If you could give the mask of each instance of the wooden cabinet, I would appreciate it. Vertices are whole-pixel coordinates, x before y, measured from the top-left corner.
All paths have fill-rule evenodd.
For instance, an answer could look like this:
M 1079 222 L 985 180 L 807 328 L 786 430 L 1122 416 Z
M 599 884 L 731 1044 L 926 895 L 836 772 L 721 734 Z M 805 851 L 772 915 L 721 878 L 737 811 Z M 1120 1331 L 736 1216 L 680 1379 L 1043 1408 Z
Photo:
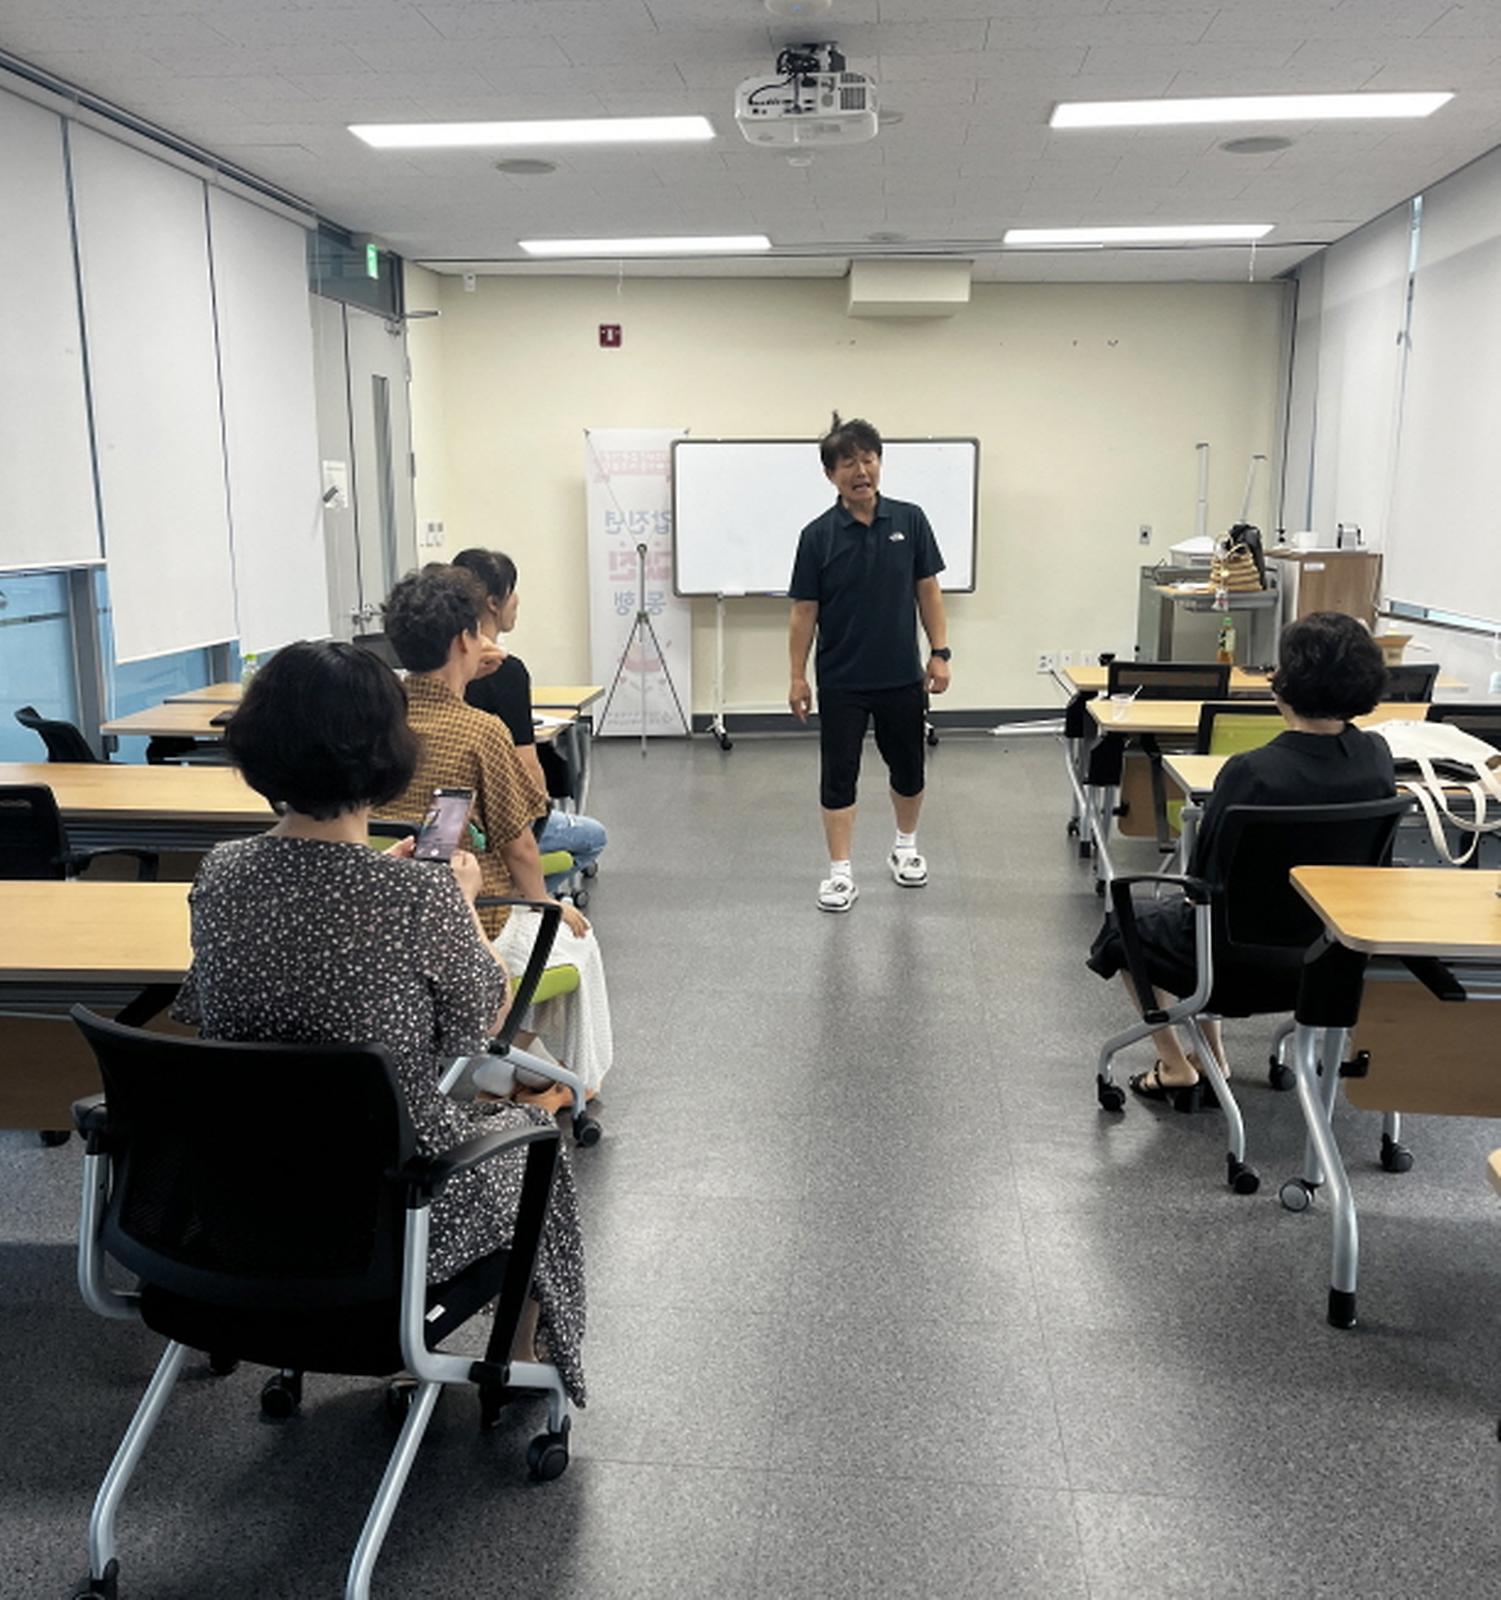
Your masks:
M 1284 624 L 1319 611 L 1336 611 L 1355 616 L 1374 631 L 1380 587 L 1382 559 L 1380 552 L 1361 550 L 1294 551 L 1278 548 L 1269 551 L 1267 556 L 1280 564 Z

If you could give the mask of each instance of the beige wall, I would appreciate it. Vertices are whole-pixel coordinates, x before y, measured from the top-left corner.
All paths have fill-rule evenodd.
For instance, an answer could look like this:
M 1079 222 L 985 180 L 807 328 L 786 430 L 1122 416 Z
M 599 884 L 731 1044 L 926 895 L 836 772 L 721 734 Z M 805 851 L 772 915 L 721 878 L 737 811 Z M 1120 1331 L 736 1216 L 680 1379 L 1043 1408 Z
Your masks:
M 416 274 L 437 290 L 441 322 L 413 325 L 414 427 L 418 434 L 418 517 L 445 520 L 450 551 L 478 542 L 509 550 L 522 570 L 523 608 L 515 645 L 539 681 L 574 681 L 588 674 L 587 606 L 582 594 L 584 546 L 583 428 L 680 424 L 700 436 L 815 436 L 832 408 L 869 418 L 888 435 L 975 434 L 983 441 L 978 592 L 949 598 L 955 666 L 950 708 L 1055 705 L 1058 696 L 1034 669 L 1040 651 L 1128 649 L 1135 636 L 1136 569 L 1193 531 L 1197 440 L 1212 444 L 1210 527 L 1223 528 L 1237 516 L 1249 453 L 1273 453 L 1282 344 L 1281 285 L 976 285 L 972 305 L 949 319 L 884 323 L 845 316 L 846 283 L 837 280 L 627 279 L 619 291 L 613 278 L 481 278 L 472 294 L 459 279 Z M 782 704 L 786 685 L 785 602 L 739 601 L 731 607 L 728 687 L 731 701 Z M 713 603 L 696 602 L 694 708 L 712 703 Z M 622 323 L 623 349 L 599 349 L 597 323 Z M 1251 519 L 1268 526 L 1270 487 L 1263 474 Z M 443 464 L 433 466 L 432 431 L 445 435 Z M 1155 529 L 1148 550 L 1136 540 L 1140 523 Z

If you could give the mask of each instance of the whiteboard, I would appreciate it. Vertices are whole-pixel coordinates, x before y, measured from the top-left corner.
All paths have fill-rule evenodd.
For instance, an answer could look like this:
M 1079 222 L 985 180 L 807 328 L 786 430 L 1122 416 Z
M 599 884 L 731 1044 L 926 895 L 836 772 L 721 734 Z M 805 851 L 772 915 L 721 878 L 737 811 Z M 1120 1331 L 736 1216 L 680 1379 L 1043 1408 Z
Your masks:
M 816 443 L 808 440 L 689 440 L 673 442 L 674 590 L 685 596 L 786 595 L 801 530 L 833 504 L 836 496 L 822 469 Z M 946 566 L 940 585 L 947 592 L 972 592 L 975 581 L 979 442 L 973 438 L 884 441 L 881 494 L 920 505 L 928 516 Z

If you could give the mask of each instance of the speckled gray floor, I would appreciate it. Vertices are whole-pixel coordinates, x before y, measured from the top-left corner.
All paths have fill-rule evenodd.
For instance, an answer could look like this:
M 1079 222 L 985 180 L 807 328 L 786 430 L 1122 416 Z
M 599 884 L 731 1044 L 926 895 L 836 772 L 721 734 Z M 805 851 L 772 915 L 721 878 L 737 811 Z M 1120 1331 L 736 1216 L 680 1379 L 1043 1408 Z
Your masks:
M 1268 1025 L 1229 1029 L 1262 1194 L 1242 1200 L 1224 1190 L 1219 1119 L 1094 1108 L 1093 1051 L 1123 1020 L 1119 997 L 1079 968 L 1099 907 L 1063 834 L 1064 785 L 1052 742 L 950 736 L 936 755 L 922 836 L 934 883 L 903 892 L 881 874 L 890 813 L 869 805 L 856 842 L 863 897 L 850 917 L 821 916 L 811 903 L 822 862 L 810 741 L 742 739 L 728 758 L 711 745 L 602 748 L 593 803 L 613 835 L 591 909 L 605 946 L 619 1039 L 603 1144 L 578 1158 L 590 1257 L 589 1409 L 576 1420 L 572 1469 L 552 1486 L 528 1486 L 521 1457 L 534 1415 L 481 1438 L 461 1397 L 443 1400 L 376 1575 L 377 1596 L 492 1594 L 552 1600 L 928 1600 L 943 1597 L 1473 1596 L 1496 1592 L 1501 1215 L 1482 1173 L 1501 1126 L 1424 1119 L 1408 1125 L 1418 1166 L 1397 1178 L 1375 1166 L 1375 1121 L 1342 1111 L 1339 1125 L 1362 1217 L 1362 1327 L 1342 1335 L 1323 1324 L 1328 1217 L 1282 1213 L 1274 1192 L 1301 1152 L 1296 1104 L 1264 1087 Z M 122 1514 L 123 1595 L 133 1600 L 334 1598 L 391 1438 L 376 1391 L 348 1380 L 310 1379 L 304 1417 L 279 1428 L 258 1421 L 255 1372 L 217 1381 L 197 1370 L 174 1401 Z M 86 1313 L 70 1278 L 79 1153 L 0 1133 L 0 1596 L 60 1596 L 83 1571 L 88 1504 L 156 1354 L 152 1337 Z

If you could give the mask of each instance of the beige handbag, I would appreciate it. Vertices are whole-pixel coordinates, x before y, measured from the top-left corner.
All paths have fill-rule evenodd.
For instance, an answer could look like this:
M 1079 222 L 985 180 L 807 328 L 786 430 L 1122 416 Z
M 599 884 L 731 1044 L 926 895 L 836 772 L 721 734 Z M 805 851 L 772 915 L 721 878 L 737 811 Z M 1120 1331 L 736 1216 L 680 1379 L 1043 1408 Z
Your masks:
M 1217 589 L 1223 588 L 1229 593 L 1260 592 L 1264 586 L 1254 556 L 1245 544 L 1227 539 L 1213 556 L 1211 564 L 1211 580 Z

